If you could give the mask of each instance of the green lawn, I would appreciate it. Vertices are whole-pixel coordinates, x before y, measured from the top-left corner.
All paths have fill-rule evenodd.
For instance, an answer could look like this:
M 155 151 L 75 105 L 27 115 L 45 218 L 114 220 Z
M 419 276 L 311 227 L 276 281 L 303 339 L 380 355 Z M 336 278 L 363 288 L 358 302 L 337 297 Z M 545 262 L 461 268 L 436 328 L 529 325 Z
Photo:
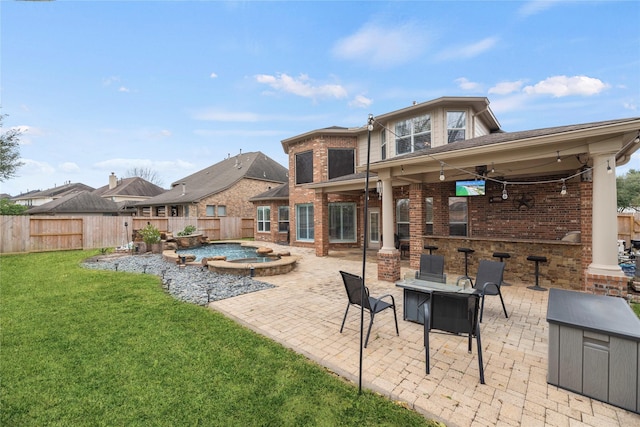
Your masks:
M 198 425 L 257 426 L 329 426 L 370 425 L 409 426 L 432 425 L 420 415 L 376 394 L 365 392 L 359 395 L 357 388 L 297 354 L 205 308 L 177 301 L 163 292 L 157 276 L 83 269 L 78 264 L 93 253 L 76 251 L 39 254 L 0 256 L 0 426 L 167 426 Z

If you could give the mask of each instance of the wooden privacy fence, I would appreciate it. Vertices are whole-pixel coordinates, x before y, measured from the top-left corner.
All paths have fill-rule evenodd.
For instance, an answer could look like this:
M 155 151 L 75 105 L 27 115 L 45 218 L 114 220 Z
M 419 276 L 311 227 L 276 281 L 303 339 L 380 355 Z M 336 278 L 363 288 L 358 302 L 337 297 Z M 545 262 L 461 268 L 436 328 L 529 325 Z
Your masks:
M 640 240 L 640 213 L 634 213 L 636 214 L 628 213 L 623 214 L 618 214 L 617 223 L 618 236 L 618 240 L 624 240 L 626 243 L 626 247 L 629 248 L 630 246 L 630 240 Z
M 170 232 L 175 235 L 189 225 L 195 226 L 198 231 L 212 240 L 224 240 L 254 237 L 254 218 L 223 217 L 209 218 L 210 217 L 196 218 L 180 217 L 176 218 L 154 217 L 92 216 L 71 216 L 67 217 L 51 216 L 0 216 L 0 253 L 42 252 L 47 251 L 117 247 L 126 245 L 132 238 L 133 231 L 143 229 L 149 222 L 163 232 Z

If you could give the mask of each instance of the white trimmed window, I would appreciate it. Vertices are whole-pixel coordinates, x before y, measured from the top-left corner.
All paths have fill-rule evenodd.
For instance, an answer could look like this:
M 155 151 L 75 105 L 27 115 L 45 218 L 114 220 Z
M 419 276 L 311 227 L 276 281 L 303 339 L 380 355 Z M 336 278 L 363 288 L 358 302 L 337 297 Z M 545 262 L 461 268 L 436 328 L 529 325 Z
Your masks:
M 356 222 L 356 203 L 329 203 L 329 236 L 330 242 L 356 242 L 356 235 L 357 231 Z
M 257 232 L 270 232 L 270 206 L 257 206 Z
M 431 147 L 431 119 L 429 114 L 416 117 L 395 123 L 396 147 L 396 155 L 404 154 Z
M 448 143 L 451 143 L 462 140 L 465 140 L 466 130 L 466 113 L 463 111 L 448 111 L 447 114 L 447 133 Z

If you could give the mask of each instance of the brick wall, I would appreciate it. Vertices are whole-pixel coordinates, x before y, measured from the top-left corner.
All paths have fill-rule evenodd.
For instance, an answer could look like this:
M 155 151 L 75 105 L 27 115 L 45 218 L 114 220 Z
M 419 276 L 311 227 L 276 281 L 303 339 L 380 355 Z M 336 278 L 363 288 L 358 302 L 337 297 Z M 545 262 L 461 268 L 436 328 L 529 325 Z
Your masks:
M 264 192 L 278 185 L 277 183 L 263 181 L 245 178 L 240 181 L 230 188 L 215 194 L 200 201 L 195 208 L 191 207 L 189 210 L 189 217 L 206 216 L 206 205 L 213 205 L 217 206 L 222 205 L 226 206 L 226 216 L 256 218 L 256 213 L 255 208 L 253 203 L 249 202 L 249 198 Z
M 313 150 L 313 182 L 316 183 L 328 180 L 328 148 L 357 148 L 357 141 L 356 137 L 321 135 L 310 139 L 303 140 L 290 147 L 289 154 L 289 194 L 290 216 L 291 244 L 296 246 L 316 248 L 316 253 L 320 256 L 328 254 L 329 245 L 320 234 L 322 229 L 328 225 L 328 209 L 323 204 L 336 201 L 345 201 L 354 199 L 342 199 L 336 195 L 327 196 L 317 195 L 315 189 L 309 189 L 295 183 L 295 164 L 296 154 Z M 315 242 L 304 242 L 296 241 L 296 204 L 314 203 Z M 360 199 L 358 207 L 363 205 Z M 357 235 L 362 235 L 360 230 Z M 363 223 L 359 220 L 359 226 Z

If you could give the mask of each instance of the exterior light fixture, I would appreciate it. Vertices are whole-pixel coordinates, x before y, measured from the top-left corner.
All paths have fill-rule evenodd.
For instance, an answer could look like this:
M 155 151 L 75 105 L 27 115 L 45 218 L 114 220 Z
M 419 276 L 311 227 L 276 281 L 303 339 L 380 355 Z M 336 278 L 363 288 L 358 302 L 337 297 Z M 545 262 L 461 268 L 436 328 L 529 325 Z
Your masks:
M 373 129 L 373 115 L 371 114 L 369 114 L 368 119 L 368 125 L 367 127 L 368 131 L 372 131 Z
M 506 187 L 507 186 L 507 182 L 504 182 L 503 185 L 502 198 L 503 200 L 507 200 L 508 199 L 508 195 Z
M 382 196 L 383 188 L 383 184 L 382 180 L 378 180 L 376 186 L 376 190 L 378 194 L 378 199 L 381 200 Z
M 639 129 L 638 134 L 634 140 L 635 143 L 640 143 L 640 131 Z
M 610 165 L 610 161 L 608 159 L 607 162 L 607 173 L 612 175 L 613 171 Z
M 445 180 L 444 169 L 444 165 L 445 164 L 441 163 L 441 169 L 439 179 L 440 181 L 444 181 Z
M 565 182 L 565 179 L 562 179 L 562 182 L 561 195 L 565 195 L 567 194 L 567 190 Z

